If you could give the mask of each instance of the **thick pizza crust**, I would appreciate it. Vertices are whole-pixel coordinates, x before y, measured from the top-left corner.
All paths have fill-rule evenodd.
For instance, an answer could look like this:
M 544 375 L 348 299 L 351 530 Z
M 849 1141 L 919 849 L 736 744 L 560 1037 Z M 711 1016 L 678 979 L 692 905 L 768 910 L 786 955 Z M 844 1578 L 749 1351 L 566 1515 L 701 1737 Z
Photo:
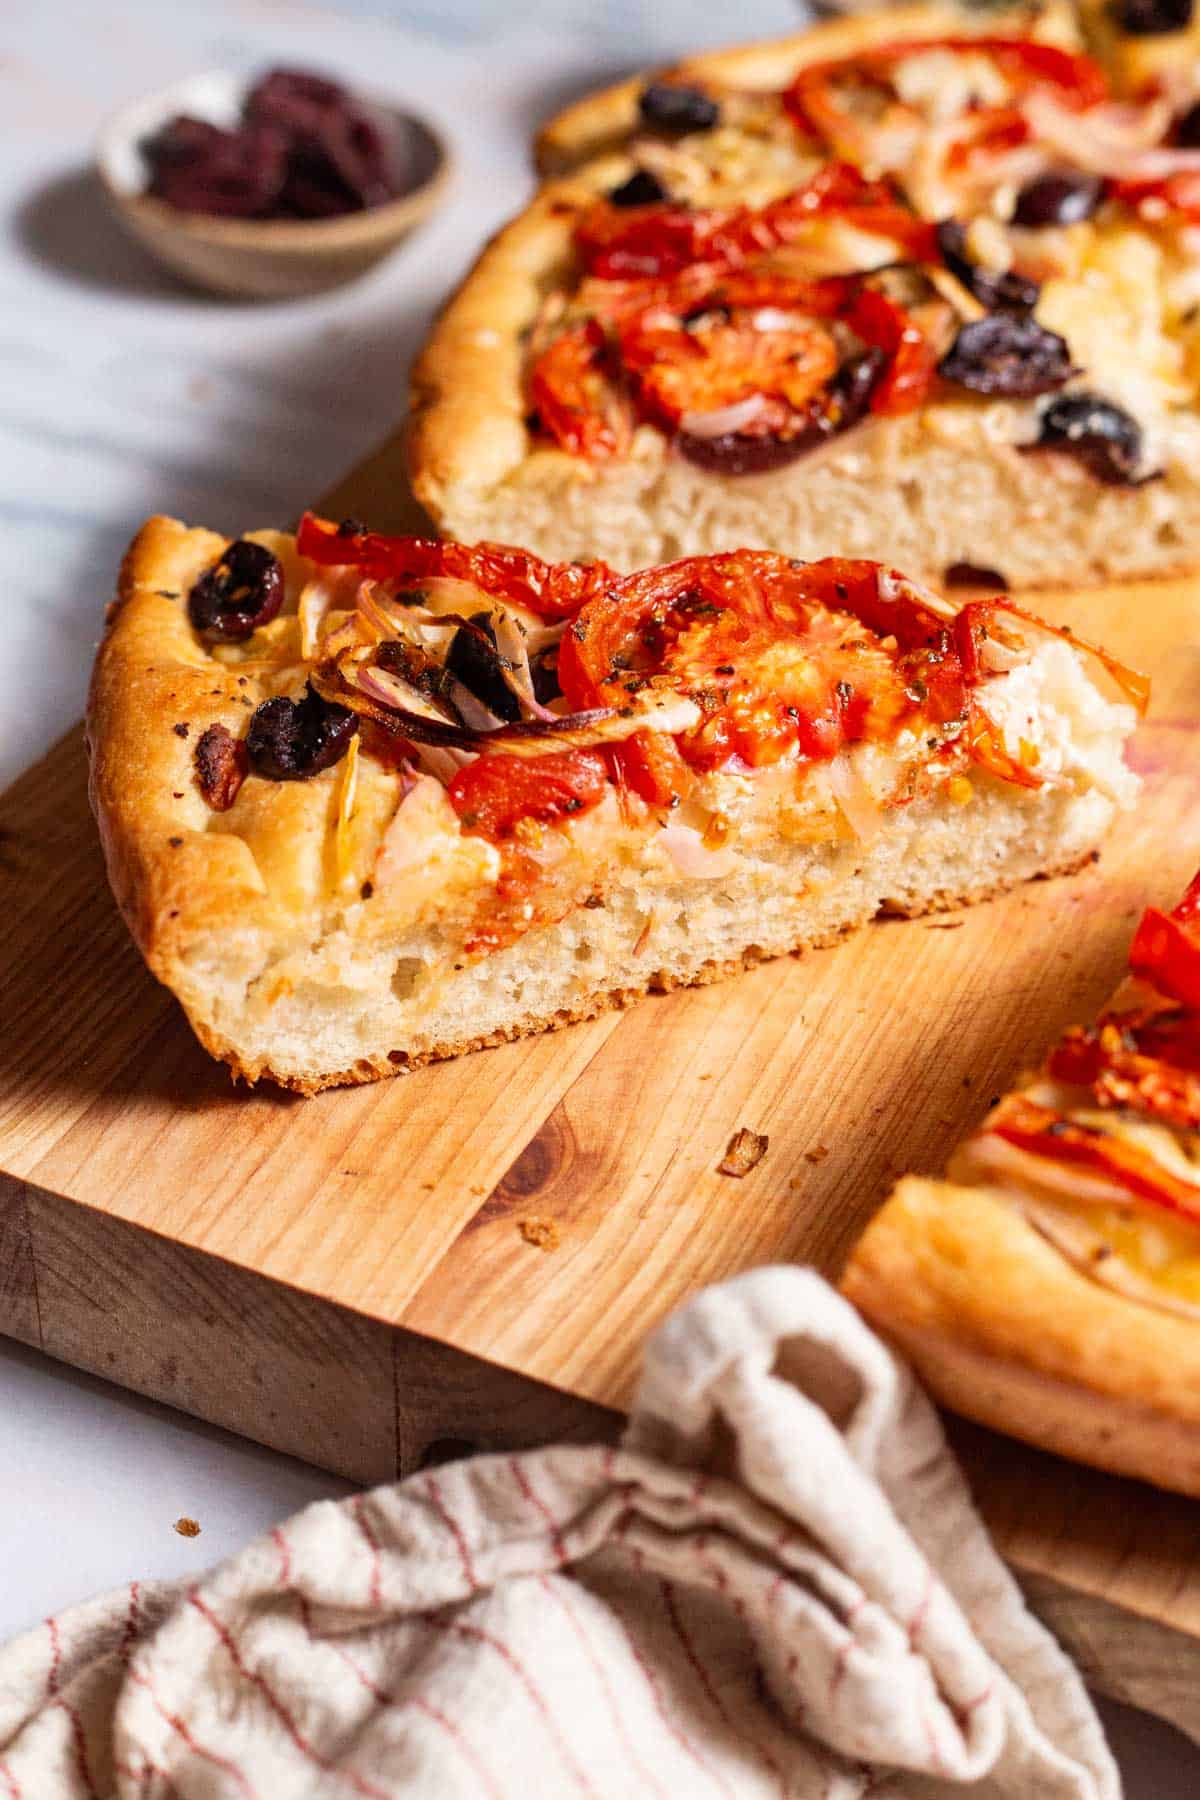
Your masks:
M 330 845 L 345 770 L 341 764 L 305 781 L 279 783 L 248 777 L 229 812 L 213 813 L 197 787 L 193 759 L 199 733 L 218 722 L 240 737 L 270 678 L 217 660 L 198 642 L 187 619 L 187 590 L 226 545 L 223 538 L 157 517 L 145 526 L 129 551 L 93 680 L 88 722 L 92 796 L 114 893 L 149 967 L 180 999 L 201 1042 L 248 1082 L 268 1077 L 302 1092 L 389 1075 L 431 1060 L 584 1018 L 652 990 L 718 979 L 766 957 L 829 943 L 885 908 L 912 914 L 981 899 L 1034 876 L 1073 868 L 1095 851 L 1113 817 L 1114 803 L 1099 788 L 1020 790 L 977 773 L 969 806 L 938 792 L 891 811 L 876 838 L 771 839 L 746 847 L 720 877 L 684 877 L 665 859 L 656 832 L 634 840 L 611 861 L 583 865 L 601 888 L 584 904 L 483 956 L 465 950 L 480 908 L 491 893 L 490 847 L 468 835 L 396 884 L 378 881 L 377 849 L 400 799 L 400 776 L 359 759 L 357 812 L 373 809 L 362 865 L 330 878 Z M 285 616 L 305 571 L 289 537 L 258 533 L 292 570 Z
M 689 57 L 656 73 L 682 82 L 707 80 L 749 91 L 779 92 L 800 69 L 821 61 L 853 56 L 878 45 L 950 35 L 1031 36 L 1069 46 L 1079 42 L 1070 7 L 1059 4 L 1040 5 L 1035 2 L 996 13 L 986 9 L 968 12 L 956 7 L 921 5 L 880 9 L 823 23 L 778 39 L 734 46 Z M 592 157 L 615 150 L 638 126 L 638 99 L 649 77 L 643 73 L 589 95 L 558 113 L 539 131 L 535 141 L 535 165 L 543 176 L 559 176 Z
M 442 313 L 413 371 L 407 450 L 413 492 L 444 533 L 461 539 L 517 542 L 552 560 L 592 556 L 623 570 L 751 545 L 809 559 L 837 553 L 885 561 L 934 582 L 958 562 L 998 569 L 1009 586 L 1031 588 L 1183 574 L 1200 564 L 1200 418 L 1176 416 L 1165 474 L 1138 487 L 1105 486 L 1068 455 L 1023 452 L 1012 440 L 1036 432 L 1026 404 L 954 395 L 906 416 L 871 419 L 789 466 L 759 476 L 722 477 L 689 464 L 652 426 L 639 426 L 629 455 L 611 464 L 592 464 L 533 437 L 527 423 L 526 342 L 544 300 L 572 277 L 574 227 L 581 213 L 634 169 L 629 152 L 617 149 L 546 185 L 519 216 L 493 238 Z M 930 36 L 964 21 L 939 9 L 914 9 L 846 21 L 782 43 L 720 54 L 776 82 L 804 56 L 871 41 L 872 34 Z M 608 94 L 585 104 L 570 141 L 585 142 L 589 105 L 605 120 L 618 103 Z
M 1000 1193 L 908 1176 L 901 1181 L 856 1245 L 842 1280 L 842 1290 L 906 1356 L 934 1396 L 958 1413 L 1044 1449 L 1189 1495 L 1200 1496 L 1200 1335 L 1194 1323 L 1094 1284 L 1077 1271 Z

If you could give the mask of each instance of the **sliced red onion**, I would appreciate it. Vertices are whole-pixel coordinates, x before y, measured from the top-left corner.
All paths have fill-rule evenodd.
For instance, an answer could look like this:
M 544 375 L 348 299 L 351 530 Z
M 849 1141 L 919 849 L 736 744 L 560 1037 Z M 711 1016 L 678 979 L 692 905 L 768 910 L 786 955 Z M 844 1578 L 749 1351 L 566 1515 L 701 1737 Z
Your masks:
M 685 412 L 680 419 L 679 428 L 686 435 L 699 438 L 715 438 L 742 431 L 760 417 L 767 405 L 767 397 L 762 394 L 756 394 L 728 406 L 705 412 Z

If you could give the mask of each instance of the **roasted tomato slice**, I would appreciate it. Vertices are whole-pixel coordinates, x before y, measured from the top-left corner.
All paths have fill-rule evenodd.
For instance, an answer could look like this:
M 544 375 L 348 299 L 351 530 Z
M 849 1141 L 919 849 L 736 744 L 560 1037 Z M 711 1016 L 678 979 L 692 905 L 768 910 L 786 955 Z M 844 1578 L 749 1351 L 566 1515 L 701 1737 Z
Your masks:
M 761 332 L 748 323 L 702 323 L 689 331 L 626 333 L 622 339 L 623 357 L 629 367 L 640 370 L 639 396 L 649 413 L 674 429 L 687 414 L 716 412 L 757 396 L 765 402 L 757 416 L 736 429 L 761 432 L 785 428 L 789 411 L 799 411 L 828 382 L 838 368 L 839 356 L 832 334 L 819 323 Z
M 475 583 L 484 593 L 508 600 L 550 618 L 570 617 L 589 598 L 604 591 L 615 577 L 605 564 L 550 563 L 513 546 L 485 543 L 469 546 L 454 542 L 372 532 L 351 519 L 338 524 L 306 512 L 297 533 L 298 553 L 321 566 L 355 567 L 367 577 L 404 585 L 443 576 Z
M 847 322 L 868 345 L 883 350 L 889 359 L 886 370 L 870 395 L 870 409 L 880 414 L 899 414 L 920 408 L 928 396 L 939 360 L 938 348 L 927 339 L 903 308 L 878 289 L 862 286 L 846 313 Z
M 703 716 L 697 726 L 676 740 L 683 761 L 695 769 L 713 769 L 736 759 L 745 766 L 765 766 L 794 751 L 803 760 L 828 760 L 848 743 L 893 730 L 901 717 L 929 716 L 930 684 L 914 676 L 915 668 L 958 667 L 947 633 L 918 600 L 890 594 L 888 573 L 876 565 L 831 559 L 806 566 L 768 552 L 741 552 L 685 562 L 627 577 L 583 610 L 559 646 L 559 680 L 572 706 L 627 704 L 629 696 L 657 684 L 695 699 Z M 896 639 L 895 651 L 883 647 L 883 633 Z
M 448 796 L 466 831 L 499 841 L 510 838 L 520 821 L 527 819 L 551 825 L 584 812 L 601 802 L 609 782 L 605 757 L 600 751 L 583 749 L 528 757 L 487 752 L 459 771 L 448 786 Z
M 1108 186 L 1109 196 L 1135 209 L 1147 223 L 1178 221 L 1194 223 L 1200 221 L 1200 170 L 1184 170 L 1152 180 L 1113 179 Z
M 767 252 L 800 241 L 818 218 L 837 216 L 858 229 L 891 241 L 913 258 L 933 255 L 934 227 L 914 216 L 891 186 L 866 180 L 855 167 L 831 163 L 804 185 L 762 207 L 689 210 L 676 204 L 623 210 L 601 200 L 588 210 L 576 228 L 576 250 L 586 273 L 609 280 L 673 278 L 696 263 L 731 269 Z
M 1200 925 L 1193 911 L 1166 913 L 1156 908 L 1148 908 L 1139 923 L 1130 949 L 1129 964 L 1131 971 L 1154 986 L 1159 992 L 1192 1008 L 1200 1009 Z M 1185 896 L 1184 907 L 1191 903 Z
M 814 64 L 799 71 L 783 102 L 806 135 L 816 135 L 839 155 L 853 161 L 870 153 L 872 138 L 861 122 L 863 111 L 879 113 L 881 104 L 896 100 L 893 78 L 899 63 L 933 51 L 988 57 L 1007 81 L 1011 102 L 1036 89 L 1049 90 L 1062 104 L 1081 111 L 1108 98 L 1108 84 L 1101 67 L 1089 57 L 1030 40 L 979 35 L 942 37 L 883 45 L 850 57 Z M 972 108 L 973 119 L 1001 113 L 1008 128 L 1014 122 L 1012 105 Z
M 564 449 L 595 460 L 621 456 L 629 447 L 632 430 L 628 409 L 615 388 L 610 373 L 611 352 L 604 329 L 596 319 L 590 319 L 563 332 L 539 357 L 532 371 L 530 387 L 531 402 L 543 427 Z
M 1146 1114 L 1193 1130 L 1200 1125 L 1200 1014 L 1172 1007 L 1160 1012 L 1148 1007 L 1139 1011 L 1105 1014 L 1095 1027 L 1070 1027 L 1047 1061 L 1048 1074 L 1065 1084 L 1089 1088 L 1099 1104 Z

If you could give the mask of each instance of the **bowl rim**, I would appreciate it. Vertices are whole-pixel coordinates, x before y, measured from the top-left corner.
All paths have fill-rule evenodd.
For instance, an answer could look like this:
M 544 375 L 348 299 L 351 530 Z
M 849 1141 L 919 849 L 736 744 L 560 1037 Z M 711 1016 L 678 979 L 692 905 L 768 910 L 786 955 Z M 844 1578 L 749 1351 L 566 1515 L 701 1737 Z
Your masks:
M 222 69 L 199 70 L 124 103 L 106 118 L 95 136 L 93 162 L 109 201 L 121 212 L 136 215 L 152 227 L 224 248 L 299 254 L 350 249 L 402 232 L 428 212 L 453 178 L 455 159 L 446 136 L 427 116 L 375 91 L 345 84 L 358 97 L 416 128 L 429 143 L 433 159 L 431 172 L 416 186 L 375 207 L 326 219 L 300 220 L 255 220 L 186 212 L 142 190 L 131 190 L 114 177 L 110 157 L 146 128 L 136 123 L 137 118 L 160 103 L 166 113 L 175 97 L 204 82 L 224 81 L 236 89 L 248 87 L 253 77 Z

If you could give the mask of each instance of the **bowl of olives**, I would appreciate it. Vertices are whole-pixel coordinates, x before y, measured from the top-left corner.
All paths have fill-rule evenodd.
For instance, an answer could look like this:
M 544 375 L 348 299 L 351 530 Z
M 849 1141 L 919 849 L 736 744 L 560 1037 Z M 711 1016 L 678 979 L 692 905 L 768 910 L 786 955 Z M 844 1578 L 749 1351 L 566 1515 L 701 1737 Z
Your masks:
M 252 80 L 219 71 L 196 75 L 124 108 L 101 132 L 96 161 L 107 197 L 121 222 L 153 256 L 192 284 L 230 296 L 277 299 L 315 293 L 354 279 L 392 252 L 434 210 L 450 178 L 450 155 L 443 139 L 428 122 L 392 103 L 351 92 L 339 83 L 307 71 L 276 69 Z

